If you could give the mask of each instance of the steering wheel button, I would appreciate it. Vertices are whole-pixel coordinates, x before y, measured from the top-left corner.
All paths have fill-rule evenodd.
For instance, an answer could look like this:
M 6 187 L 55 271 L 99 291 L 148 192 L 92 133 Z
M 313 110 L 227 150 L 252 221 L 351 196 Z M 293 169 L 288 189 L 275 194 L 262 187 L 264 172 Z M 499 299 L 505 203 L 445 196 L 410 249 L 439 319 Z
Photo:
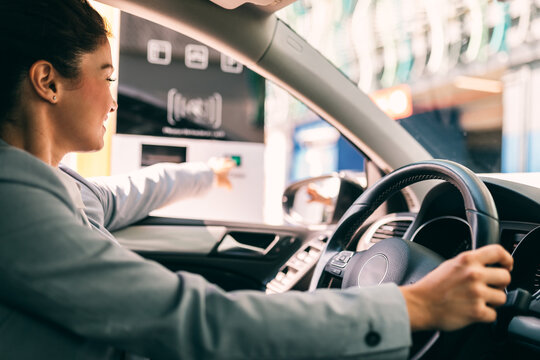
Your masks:
M 371 331 L 367 333 L 364 339 L 365 343 L 369 346 L 372 347 L 376 346 L 380 343 L 381 339 L 381 337 L 379 333 L 374 331 Z
M 333 260 L 329 263 L 332 265 L 340 268 L 344 268 L 347 264 L 344 262 L 342 262 L 337 260 Z
M 350 251 L 341 251 L 335 259 L 343 262 L 348 262 L 352 257 L 354 253 Z

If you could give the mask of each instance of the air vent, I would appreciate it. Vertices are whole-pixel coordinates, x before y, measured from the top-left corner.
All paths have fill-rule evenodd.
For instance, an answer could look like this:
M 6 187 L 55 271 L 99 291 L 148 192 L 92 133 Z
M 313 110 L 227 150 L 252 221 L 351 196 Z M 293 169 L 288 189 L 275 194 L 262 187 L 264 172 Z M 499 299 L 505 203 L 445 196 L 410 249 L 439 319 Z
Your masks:
M 388 215 L 376 221 L 365 231 L 357 245 L 357 251 L 363 251 L 368 249 L 376 243 L 382 240 L 393 237 L 403 237 L 411 225 L 414 220 L 416 215 L 412 213 L 397 213 Z
M 377 228 L 375 232 L 371 238 L 370 242 L 375 243 L 388 238 L 393 237 L 403 237 L 403 236 L 411 224 L 413 220 L 395 220 L 397 221 L 392 221 L 384 223 Z

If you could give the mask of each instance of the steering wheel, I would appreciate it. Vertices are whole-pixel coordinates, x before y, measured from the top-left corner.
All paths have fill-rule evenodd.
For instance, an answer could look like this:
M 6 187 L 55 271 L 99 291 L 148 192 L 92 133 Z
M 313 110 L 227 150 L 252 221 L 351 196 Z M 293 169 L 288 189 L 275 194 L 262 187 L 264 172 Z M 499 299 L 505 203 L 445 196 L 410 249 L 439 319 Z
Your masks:
M 386 200 L 405 187 L 421 181 L 435 179 L 444 180 L 454 185 L 459 191 L 464 200 L 466 219 L 470 229 L 473 249 L 489 244 L 498 243 L 499 235 L 499 224 L 497 212 L 492 196 L 483 182 L 469 169 L 457 163 L 446 160 L 426 160 L 402 167 L 385 176 L 368 189 L 353 203 L 340 220 L 335 231 L 329 240 L 315 268 L 309 289 L 330 287 L 335 278 L 341 279 L 342 288 L 357 286 L 368 286 L 391 282 L 401 285 L 411 284 L 419 280 L 444 261 L 442 257 L 422 245 L 396 237 L 380 241 L 367 250 L 360 252 L 351 251 L 350 247 L 355 233 L 370 215 Z M 418 359 L 434 345 L 439 337 L 440 332 L 434 332 L 421 344 L 412 344 L 420 350 L 411 355 L 411 359 Z

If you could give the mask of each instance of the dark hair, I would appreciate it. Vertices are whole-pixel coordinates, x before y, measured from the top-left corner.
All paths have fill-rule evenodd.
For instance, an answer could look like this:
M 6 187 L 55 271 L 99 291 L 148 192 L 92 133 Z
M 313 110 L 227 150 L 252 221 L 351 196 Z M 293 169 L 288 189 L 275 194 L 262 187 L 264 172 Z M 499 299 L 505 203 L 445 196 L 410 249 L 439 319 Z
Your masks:
M 0 59 L 0 68 L 3 72 L 2 76 L 5 80 L 0 88 L 0 125 L 12 109 L 16 102 L 21 82 L 27 75 L 30 68 L 37 60 L 48 60 L 60 74 L 67 78 L 76 78 L 79 74 L 80 59 L 83 54 L 96 50 L 110 34 L 102 17 L 84 0 L 12 0 L 0 2 L 0 45 L 2 52 Z

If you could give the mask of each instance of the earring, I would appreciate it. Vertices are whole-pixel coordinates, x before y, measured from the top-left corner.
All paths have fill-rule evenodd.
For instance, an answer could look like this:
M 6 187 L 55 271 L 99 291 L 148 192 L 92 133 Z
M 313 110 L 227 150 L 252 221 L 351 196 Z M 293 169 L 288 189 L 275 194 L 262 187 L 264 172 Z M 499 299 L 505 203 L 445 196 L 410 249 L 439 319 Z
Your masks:
M 57 97 L 54 95 L 52 98 L 53 101 L 56 101 Z

